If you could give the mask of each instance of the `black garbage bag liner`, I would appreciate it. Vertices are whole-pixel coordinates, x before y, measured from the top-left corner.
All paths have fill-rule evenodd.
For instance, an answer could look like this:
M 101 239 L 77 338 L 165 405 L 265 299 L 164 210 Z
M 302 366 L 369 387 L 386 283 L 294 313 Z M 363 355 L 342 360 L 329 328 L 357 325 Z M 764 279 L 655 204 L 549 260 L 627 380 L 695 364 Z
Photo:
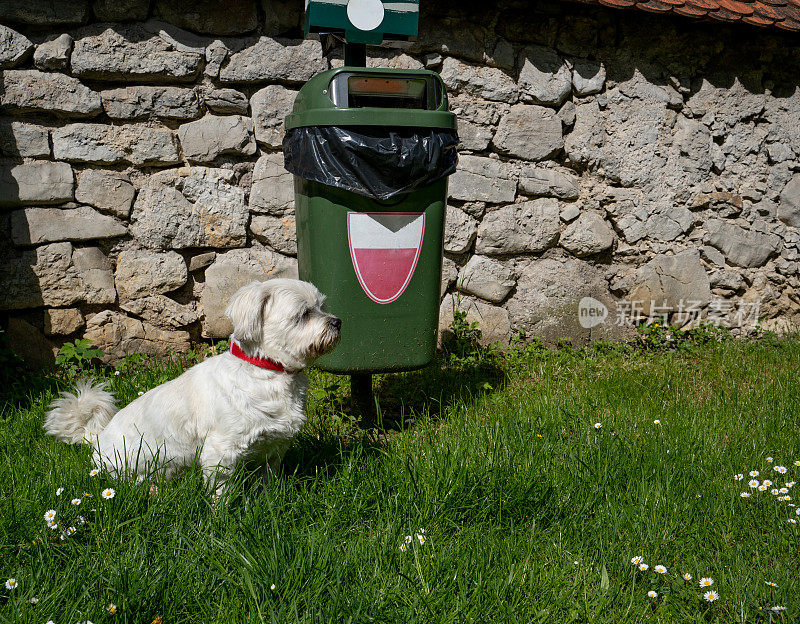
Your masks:
M 414 127 L 393 128 L 362 126 L 312 126 L 289 129 L 283 140 L 285 167 L 288 171 L 304 179 L 315 181 L 379 200 L 386 200 L 430 184 L 454 172 L 456 168 L 458 136 L 455 130 Z

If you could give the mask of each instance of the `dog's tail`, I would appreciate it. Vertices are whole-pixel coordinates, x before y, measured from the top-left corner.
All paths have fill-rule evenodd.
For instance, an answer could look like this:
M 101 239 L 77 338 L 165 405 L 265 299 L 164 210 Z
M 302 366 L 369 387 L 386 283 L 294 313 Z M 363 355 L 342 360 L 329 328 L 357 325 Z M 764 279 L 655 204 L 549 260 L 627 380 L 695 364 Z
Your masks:
M 47 434 L 52 435 L 62 441 L 73 444 L 85 441 L 89 442 L 93 436 L 97 436 L 105 427 L 117 411 L 113 395 L 107 391 L 105 382 L 95 383 L 93 379 L 79 381 L 76 385 L 75 393 L 62 392 L 59 398 L 52 402 L 50 411 L 46 414 L 43 426 Z

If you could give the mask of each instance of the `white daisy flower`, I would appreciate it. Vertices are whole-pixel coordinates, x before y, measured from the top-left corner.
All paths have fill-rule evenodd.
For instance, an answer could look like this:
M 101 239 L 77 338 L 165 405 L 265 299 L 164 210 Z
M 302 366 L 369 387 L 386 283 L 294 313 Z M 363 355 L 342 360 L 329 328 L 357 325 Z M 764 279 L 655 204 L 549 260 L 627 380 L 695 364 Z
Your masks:
M 115 376 L 119 376 L 120 375 L 120 371 L 118 370 L 117 369 L 114 373 Z
M 54 522 L 48 522 L 47 525 L 51 530 L 55 530 L 58 529 L 58 524 Z
M 683 573 L 683 576 L 682 574 L 683 579 L 687 581 L 691 581 L 693 577 L 692 576 L 690 573 Z
M 786 487 L 790 488 L 794 487 L 795 483 L 795 481 L 790 481 L 785 484 Z
M 764 480 L 762 483 L 763 485 L 768 487 L 772 485 L 774 483 L 770 480 Z
M 771 581 L 766 581 L 765 584 L 771 587 L 777 587 L 779 586 L 775 583 Z
M 786 474 L 787 470 L 788 469 L 784 466 L 780 465 L 776 465 L 773 469 L 777 472 L 781 474 Z
M 411 544 L 412 540 L 412 536 L 411 535 L 407 535 L 406 537 L 405 535 L 404 542 L 406 544 Z
M 657 419 L 653 421 L 653 424 L 660 425 L 661 423 L 661 421 Z
M 14 578 L 10 578 L 5 581 L 5 586 L 7 590 L 12 590 L 18 587 L 18 581 Z
M 715 591 L 712 590 L 707 592 L 703 594 L 704 599 L 708 602 L 713 602 L 719 599 L 719 594 Z
M 778 489 L 777 488 L 773 488 L 770 492 L 772 495 L 776 496 L 780 493 Z
M 63 494 L 64 489 L 63 487 L 59 487 L 56 491 L 56 496 L 61 496 L 62 492 Z
M 653 599 L 657 598 L 658 595 L 656 591 L 650 590 L 647 594 L 649 598 Z
M 767 490 L 767 486 L 761 485 L 760 485 L 757 489 L 762 492 Z
M 654 572 L 655 572 L 659 574 L 666 574 L 667 570 L 665 566 L 659 564 L 654 567 Z
M 406 543 L 402 543 L 399 548 L 401 552 L 405 552 L 406 551 L 408 547 Z
M 83 499 L 77 498 L 71 500 L 71 504 L 76 506 L 81 504 L 82 500 Z
M 76 530 L 77 529 L 73 526 L 70 526 L 65 532 L 67 536 L 71 536 L 75 534 Z
M 33 597 L 29 600 L 30 604 L 34 605 L 38 604 L 39 600 L 38 597 Z
M 635 556 L 631 559 L 631 563 L 637 565 L 643 562 L 643 557 L 641 556 Z
M 740 495 L 740 497 L 745 498 L 747 498 L 751 497 L 751 493 L 747 492 L 741 492 Z
M 602 423 L 598 422 L 594 424 L 594 428 L 596 429 L 600 429 L 602 427 Z
M 786 499 L 786 497 L 784 496 L 780 496 L 776 499 L 780 502 L 784 502 Z
M 417 540 L 419 541 L 420 545 L 424 545 L 426 539 L 424 535 L 417 533 L 416 536 Z
M 800 515 L 800 508 L 797 508 L 795 511 L 796 516 L 797 515 Z
M 106 499 L 106 500 L 114 498 L 115 494 L 115 490 L 111 488 L 106 488 L 108 489 L 103 490 L 101 494 L 102 498 Z
M 752 489 L 757 488 L 759 485 L 759 481 L 755 479 L 752 480 L 748 482 L 748 486 Z
M 793 518 L 789 518 L 788 521 L 791 524 L 797 524 L 797 520 Z
M 51 509 L 44 513 L 44 520 L 48 523 L 55 520 L 56 515 L 56 511 Z
M 742 473 L 737 473 L 739 474 L 734 475 L 734 480 L 740 481 L 743 480 L 744 476 Z
M 709 587 L 713 585 L 714 584 L 714 580 L 712 578 L 708 577 L 704 577 L 700 579 L 699 584 L 700 587 Z
M 138 394 L 138 396 L 142 396 L 144 393 L 143 391 L 139 391 Z
M 782 494 L 786 494 L 789 492 L 789 488 L 785 487 L 783 487 L 779 489 L 779 492 Z
M 649 565 L 645 563 L 640 563 L 639 566 L 638 565 L 640 571 L 645 571 L 649 569 Z
M 772 463 L 773 461 L 773 457 L 768 456 L 767 458 L 766 456 L 766 460 L 768 463 Z
M 774 606 L 769 609 L 773 611 L 774 612 L 778 612 L 783 611 L 787 608 L 784 606 Z
M 794 460 L 794 465 L 796 466 L 800 466 L 800 460 L 796 460 L 795 462 Z
M 89 476 L 92 477 L 96 476 L 99 474 L 100 470 L 96 468 L 95 468 L 90 471 Z
M 754 470 L 749 473 L 750 478 L 751 477 L 758 477 L 760 474 L 758 470 Z
M 107 607 L 107 611 L 114 616 L 117 612 L 117 606 L 113 603 L 109 603 Z
M 276 585 L 273 583 L 272 585 L 271 583 L 270 590 L 274 591 L 276 589 Z

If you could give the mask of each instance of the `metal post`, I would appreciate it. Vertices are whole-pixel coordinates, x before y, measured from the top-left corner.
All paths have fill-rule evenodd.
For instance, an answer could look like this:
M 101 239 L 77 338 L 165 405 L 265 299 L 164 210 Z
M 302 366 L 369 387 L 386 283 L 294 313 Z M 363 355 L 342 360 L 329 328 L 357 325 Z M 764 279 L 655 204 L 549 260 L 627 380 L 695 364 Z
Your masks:
M 369 373 L 353 373 L 350 375 L 351 381 L 351 407 L 353 415 L 357 416 L 362 423 L 368 425 L 375 424 L 377 419 L 377 414 L 372 385 L 372 375 Z
M 372 383 L 372 375 L 368 373 L 354 373 L 350 375 L 351 381 L 351 408 L 354 415 L 358 417 L 363 424 L 376 424 L 377 414 Z M 344 62 L 346 66 L 361 67 L 366 67 L 366 44 L 344 42 Z
M 362 67 L 366 67 L 366 44 L 350 43 L 344 43 L 344 64 L 347 66 Z

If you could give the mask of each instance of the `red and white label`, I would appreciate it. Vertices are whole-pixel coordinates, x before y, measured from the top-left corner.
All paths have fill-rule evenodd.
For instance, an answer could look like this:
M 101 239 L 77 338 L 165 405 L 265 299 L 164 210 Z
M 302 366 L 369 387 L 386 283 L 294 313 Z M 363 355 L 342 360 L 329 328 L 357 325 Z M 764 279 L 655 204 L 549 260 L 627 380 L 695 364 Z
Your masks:
M 366 213 L 348 212 L 347 217 L 348 241 L 353 266 L 361 287 L 370 299 L 380 304 L 387 304 L 393 302 L 403 294 L 413 275 L 420 255 L 425 227 L 425 213 L 392 212 Z

